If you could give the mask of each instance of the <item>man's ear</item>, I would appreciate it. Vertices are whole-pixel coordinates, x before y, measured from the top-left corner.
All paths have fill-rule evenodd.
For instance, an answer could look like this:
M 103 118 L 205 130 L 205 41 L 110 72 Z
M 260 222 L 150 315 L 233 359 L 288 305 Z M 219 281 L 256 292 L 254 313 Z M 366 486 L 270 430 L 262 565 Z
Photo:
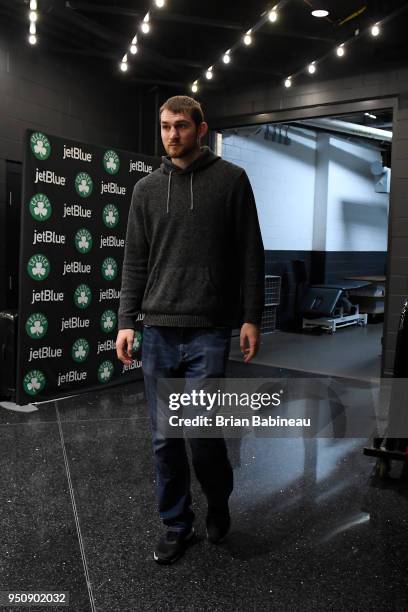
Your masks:
M 199 125 L 198 130 L 198 138 L 200 139 L 204 137 L 208 132 L 209 127 L 207 123 L 205 122 L 203 122 Z

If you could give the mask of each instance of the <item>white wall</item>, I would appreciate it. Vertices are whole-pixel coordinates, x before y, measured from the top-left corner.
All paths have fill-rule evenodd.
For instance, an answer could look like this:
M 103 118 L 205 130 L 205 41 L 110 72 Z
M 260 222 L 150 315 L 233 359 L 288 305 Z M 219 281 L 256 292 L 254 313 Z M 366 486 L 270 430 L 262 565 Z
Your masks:
M 223 158 L 244 167 L 252 184 L 256 200 L 265 250 L 288 250 L 365 251 L 387 251 L 387 239 L 388 194 L 374 193 L 374 178 L 369 171 L 372 161 L 381 161 L 381 153 L 370 145 L 350 143 L 346 138 L 317 134 L 311 130 L 291 126 L 289 132 L 290 146 L 264 139 L 264 129 L 245 128 L 224 133 L 223 142 Z
M 263 133 L 253 135 L 253 129 L 236 135 L 223 136 L 223 158 L 233 162 L 245 168 L 251 182 L 256 200 L 265 249 L 270 250 L 311 250 L 312 244 L 314 194 L 314 173 L 316 140 L 313 133 L 300 130 L 291 132 L 292 145 L 286 146 L 264 139 Z M 246 137 L 245 133 L 252 133 Z
M 348 142 L 342 138 L 330 137 L 330 144 L 328 178 L 326 251 L 387 251 L 387 245 L 388 209 L 389 195 L 374 192 L 374 177 L 370 171 L 371 164 L 375 161 L 381 161 L 381 155 L 368 144 L 366 146 Z

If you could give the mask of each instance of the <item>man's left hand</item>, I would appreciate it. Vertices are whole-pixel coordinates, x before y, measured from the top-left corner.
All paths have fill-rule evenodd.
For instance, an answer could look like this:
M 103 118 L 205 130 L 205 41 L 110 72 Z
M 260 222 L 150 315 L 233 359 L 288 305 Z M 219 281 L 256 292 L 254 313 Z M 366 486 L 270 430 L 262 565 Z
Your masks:
M 260 326 L 250 323 L 244 323 L 241 328 L 240 335 L 240 347 L 244 362 L 246 363 L 250 362 L 257 353 L 259 348 L 260 342 Z

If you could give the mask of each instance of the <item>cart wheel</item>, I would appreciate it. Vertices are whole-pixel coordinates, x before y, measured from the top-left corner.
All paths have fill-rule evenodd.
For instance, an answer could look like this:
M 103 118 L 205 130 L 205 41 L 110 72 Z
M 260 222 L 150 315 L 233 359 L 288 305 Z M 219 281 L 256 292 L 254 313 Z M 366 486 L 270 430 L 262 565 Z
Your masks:
M 389 460 L 380 458 L 377 463 L 377 475 L 378 475 L 380 479 L 386 478 L 391 468 L 391 464 Z

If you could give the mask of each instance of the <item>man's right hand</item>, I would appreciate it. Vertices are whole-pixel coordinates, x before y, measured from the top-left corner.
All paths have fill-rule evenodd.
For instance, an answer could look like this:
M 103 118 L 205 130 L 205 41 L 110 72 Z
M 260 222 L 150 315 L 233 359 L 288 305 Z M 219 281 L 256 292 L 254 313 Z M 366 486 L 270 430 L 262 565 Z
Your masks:
M 133 345 L 135 333 L 134 329 L 123 329 L 119 330 L 116 341 L 116 350 L 118 359 L 122 362 L 127 365 L 131 365 L 133 358 L 132 356 L 133 352 Z

